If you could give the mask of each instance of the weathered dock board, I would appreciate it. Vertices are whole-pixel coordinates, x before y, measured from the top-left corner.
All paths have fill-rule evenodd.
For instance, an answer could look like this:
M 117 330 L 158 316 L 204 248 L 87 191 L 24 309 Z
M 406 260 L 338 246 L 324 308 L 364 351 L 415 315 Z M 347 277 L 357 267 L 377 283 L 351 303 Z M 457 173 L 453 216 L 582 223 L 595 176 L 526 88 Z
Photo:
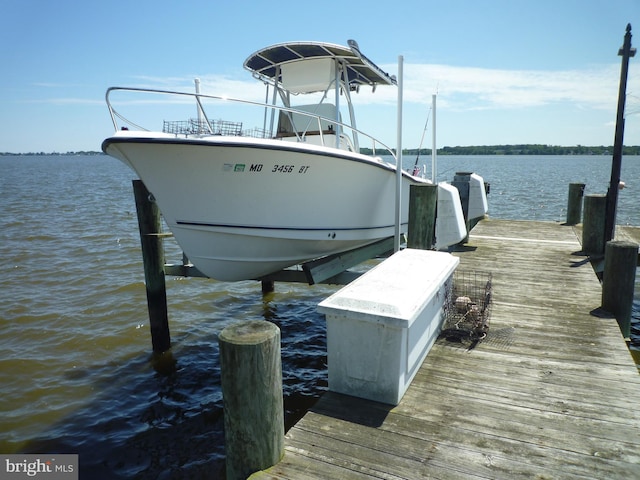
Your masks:
M 489 335 L 473 349 L 442 339 L 435 344 L 400 404 L 395 407 L 328 392 L 286 435 L 286 454 L 281 462 L 267 471 L 254 474 L 253 479 L 322 479 L 351 478 L 414 479 L 422 478 L 477 479 L 621 479 L 638 478 L 640 470 L 640 378 L 614 318 L 596 318 L 589 313 L 600 305 L 601 287 L 588 260 L 579 254 L 580 244 L 573 228 L 549 222 L 524 222 L 485 220 L 475 228 L 466 247 L 457 254 L 463 270 L 490 271 L 493 275 L 493 307 Z

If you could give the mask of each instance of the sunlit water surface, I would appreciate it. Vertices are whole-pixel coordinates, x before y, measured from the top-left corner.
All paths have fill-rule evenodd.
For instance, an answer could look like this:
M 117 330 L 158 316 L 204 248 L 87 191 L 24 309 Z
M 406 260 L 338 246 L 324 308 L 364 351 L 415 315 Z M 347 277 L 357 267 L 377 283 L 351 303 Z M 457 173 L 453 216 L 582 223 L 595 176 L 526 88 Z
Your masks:
M 103 479 L 132 478 L 215 478 L 222 475 L 224 461 L 223 428 L 217 340 L 218 332 L 231 322 L 246 319 L 268 319 L 281 328 L 287 423 L 293 422 L 327 389 L 325 322 L 315 306 L 337 287 L 277 284 L 275 293 L 263 296 L 257 282 L 223 283 L 200 279 L 167 278 L 167 286 L 172 344 L 171 360 L 160 364 L 152 358 L 143 273 L 131 181 L 135 175 L 117 161 L 105 156 L 0 156 L 0 315 L 0 452 L 79 453 L 82 478 Z M 490 214 L 494 218 L 565 221 L 568 183 L 581 181 L 587 185 L 586 193 L 606 193 L 610 171 L 610 157 L 474 157 L 450 157 L 439 157 L 438 180 L 451 180 L 455 171 L 475 171 L 491 183 Z M 620 192 L 618 224 L 640 225 L 640 157 L 625 157 L 621 176 L 630 187 Z M 168 258 L 179 260 L 182 254 L 175 245 L 168 244 Z M 405 157 L 405 165 L 411 169 L 416 158 Z M 427 171 L 430 178 L 430 159 L 426 157 Z M 634 316 L 640 316 L 637 301 Z

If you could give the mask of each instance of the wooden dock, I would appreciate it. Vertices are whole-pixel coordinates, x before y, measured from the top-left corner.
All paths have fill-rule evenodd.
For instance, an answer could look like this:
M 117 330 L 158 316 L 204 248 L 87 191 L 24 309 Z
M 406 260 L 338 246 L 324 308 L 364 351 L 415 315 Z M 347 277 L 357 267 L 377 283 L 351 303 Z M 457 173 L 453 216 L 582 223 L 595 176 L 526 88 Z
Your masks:
M 421 478 L 476 479 L 628 479 L 640 476 L 640 378 L 615 319 L 594 317 L 590 312 L 600 306 L 601 286 L 587 258 L 577 253 L 582 249 L 574 228 L 550 222 L 484 220 L 473 231 L 468 244 L 458 255 L 461 269 L 493 273 L 493 304 L 489 335 L 470 351 L 466 345 L 439 339 L 399 405 L 395 407 L 329 392 L 287 433 L 284 460 L 267 471 L 255 473 L 251 479 L 416 479 Z M 630 231 L 632 239 L 638 232 Z

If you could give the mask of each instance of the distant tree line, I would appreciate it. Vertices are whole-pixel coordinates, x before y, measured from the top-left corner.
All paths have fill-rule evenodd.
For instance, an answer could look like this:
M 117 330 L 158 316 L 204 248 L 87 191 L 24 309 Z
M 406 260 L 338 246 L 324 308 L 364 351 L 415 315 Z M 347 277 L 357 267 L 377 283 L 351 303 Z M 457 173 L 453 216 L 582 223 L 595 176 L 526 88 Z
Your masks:
M 518 145 L 463 146 L 437 148 L 438 155 L 609 155 L 613 153 L 613 146 L 559 146 L 536 144 L 522 144 Z M 22 155 L 26 156 L 41 155 L 65 156 L 74 155 L 104 155 L 100 151 L 77 151 L 62 153 L 55 152 L 51 153 L 40 152 L 20 153 L 0 152 L 0 156 L 9 155 Z M 410 155 L 431 156 L 431 149 L 403 149 L 403 155 Z M 640 155 L 640 146 L 623 146 L 623 155 Z M 370 155 L 374 152 L 369 148 L 360 148 L 361 153 Z
M 521 145 L 505 145 L 444 147 L 436 150 L 438 155 L 608 155 L 613 153 L 613 146 L 584 146 L 580 145 L 572 146 L 559 146 L 535 144 L 523 144 Z M 431 156 L 431 149 L 403 149 L 403 155 L 412 155 Z M 640 155 L 640 146 L 623 146 L 623 155 Z M 365 154 L 371 154 L 373 150 L 366 148 L 362 148 L 361 152 Z
M 44 152 L 17 153 L 5 152 L 0 152 L 0 156 L 64 156 L 87 155 L 104 155 L 103 152 L 95 151 L 70 151 L 65 153 L 59 152 L 52 152 L 48 153 Z

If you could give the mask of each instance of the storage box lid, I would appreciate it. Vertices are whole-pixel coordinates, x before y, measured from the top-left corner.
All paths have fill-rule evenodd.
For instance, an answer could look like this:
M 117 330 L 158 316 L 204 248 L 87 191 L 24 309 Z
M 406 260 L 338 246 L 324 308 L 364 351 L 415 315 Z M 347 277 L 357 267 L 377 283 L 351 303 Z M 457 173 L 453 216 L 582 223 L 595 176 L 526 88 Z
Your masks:
M 321 313 L 386 324 L 398 327 L 408 327 L 424 308 L 440 290 L 442 286 L 454 271 L 459 262 L 458 258 L 448 253 L 413 249 L 404 249 L 396 253 L 354 281 L 344 287 L 320 303 L 317 310 Z

